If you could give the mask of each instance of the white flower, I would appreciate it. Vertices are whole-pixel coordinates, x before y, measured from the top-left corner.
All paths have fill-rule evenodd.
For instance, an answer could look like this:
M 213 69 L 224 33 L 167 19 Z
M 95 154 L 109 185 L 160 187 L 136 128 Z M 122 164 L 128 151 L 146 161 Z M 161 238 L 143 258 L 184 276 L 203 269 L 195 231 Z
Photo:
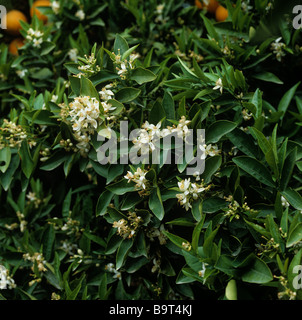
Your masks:
M 290 204 L 289 203 L 282 195 L 281 198 L 281 203 L 283 207 L 289 207 Z
M 140 150 L 141 154 L 148 154 L 150 151 L 150 147 L 152 151 L 156 148 L 155 147 L 152 141 L 152 135 L 149 135 L 148 131 L 144 129 L 139 130 L 139 134 L 132 142 L 136 148 Z
M 58 99 L 58 95 L 52 95 L 51 102 L 56 103 Z
M 38 38 L 43 37 L 43 33 L 39 30 L 36 30 L 34 33 L 34 37 Z
M 110 263 L 105 266 L 105 270 L 111 273 L 114 273 L 113 278 L 119 279 L 120 281 L 121 277 L 121 272 L 120 272 L 116 270 L 114 264 L 112 263 Z
M 2 265 L 0 265 L 0 290 L 7 289 L 12 289 L 16 287 L 15 282 L 10 276 L 9 277 L 8 270 Z
M 86 154 L 90 148 L 90 135 L 94 134 L 101 120 L 100 117 L 99 102 L 96 98 L 92 98 L 87 96 L 84 96 L 75 98 L 73 102 L 69 104 L 69 112 L 70 122 L 74 131 L 74 135 L 78 142 L 76 145 L 82 155 Z
M 191 183 L 191 188 L 190 192 L 194 200 L 196 200 L 197 199 L 199 194 L 203 192 L 205 189 L 204 187 L 200 187 L 200 186 L 194 183 Z
M 88 65 L 79 66 L 78 69 L 84 71 L 88 71 L 92 68 L 91 67 L 88 63 Z
M 126 173 L 128 174 L 123 177 L 128 180 L 128 182 L 132 181 L 137 184 L 135 186 L 137 190 L 145 190 L 147 187 L 148 181 L 145 176 L 146 176 L 147 170 L 144 170 L 144 172 L 141 168 L 137 168 L 137 170 L 133 173 L 129 171 Z
M 117 271 L 115 271 L 113 277 L 113 278 L 118 279 L 120 280 L 121 278 L 121 272 Z
M 220 151 L 217 146 L 217 145 L 212 146 L 212 144 L 209 144 L 206 148 L 206 154 L 212 156 L 218 155 L 220 152 Z
M 202 262 L 202 268 L 198 273 L 200 277 L 204 277 L 206 269 L 206 266 L 209 264 Z
M 109 113 L 107 112 L 112 111 L 116 109 L 116 107 L 114 107 L 110 104 L 106 102 L 101 102 L 101 104 L 103 108 L 105 113 Z
M 178 182 L 178 186 L 180 190 L 180 191 L 184 192 L 187 191 L 190 186 L 190 178 L 188 179 L 183 180 L 180 182 Z
M 114 63 L 116 64 L 120 64 L 121 62 L 121 55 L 119 54 L 115 54 L 113 51 L 112 53 L 115 58 Z
M 133 65 L 135 61 L 139 56 L 139 54 L 130 54 L 129 61 L 128 63 L 131 70 L 132 69 L 134 68 L 134 65 Z
M 68 253 L 69 255 L 73 255 L 76 250 L 77 252 L 78 247 L 77 244 L 73 244 L 68 241 L 69 240 L 65 240 L 63 241 L 62 242 L 62 246 L 59 248 L 61 249 Z
M 127 74 L 127 68 L 125 63 L 123 61 L 120 65 L 120 68 L 117 68 L 118 72 L 118 76 L 119 74 L 122 78 L 126 72 Z
M 206 187 L 205 187 L 203 183 L 199 184 L 195 183 L 191 183 L 190 178 L 188 179 L 183 180 L 180 182 L 178 182 L 178 186 L 179 190 L 183 193 L 176 194 L 176 198 L 177 198 L 179 202 L 185 209 L 187 211 L 191 208 L 192 208 L 191 202 L 198 199 L 200 196 L 200 194 L 210 188 L 210 186 Z
M 33 46 L 39 48 L 40 48 L 43 41 L 43 39 L 41 38 L 37 39 L 33 39 Z
M 243 109 L 242 112 L 243 119 L 246 121 L 250 120 L 252 117 L 253 116 L 251 112 L 250 114 L 246 109 Z
M 271 10 L 272 8 L 273 10 L 273 6 L 272 2 L 269 2 L 266 7 L 265 9 L 267 12 Z
M 184 116 L 182 116 L 176 128 L 169 128 L 171 133 L 172 133 L 176 132 L 178 137 L 183 139 L 187 137 L 190 133 L 189 129 L 187 125 L 191 122 L 190 120 L 186 120 L 186 117 Z M 163 133 L 166 134 L 167 134 L 167 132 Z
M 81 20 L 84 20 L 85 18 L 85 12 L 81 9 L 77 11 L 75 15 L 75 16 Z
M 33 192 L 29 192 L 26 196 L 27 199 L 30 199 L 28 200 L 32 202 L 35 201 L 37 199 L 36 194 Z
M 82 129 L 82 125 L 80 121 L 75 121 L 73 125 L 72 126 L 73 130 L 77 132 L 78 132 Z
M 284 46 L 285 47 L 287 46 L 282 42 L 280 42 L 282 38 L 283 37 L 278 37 L 271 45 L 271 49 L 272 49 L 274 54 L 276 54 L 276 57 L 277 61 L 281 62 L 283 56 L 285 56 L 285 54 L 283 50 Z
M 220 77 L 215 83 L 215 87 L 214 85 L 213 90 L 218 90 L 219 88 L 221 95 L 223 92 L 223 87 L 222 80 Z
M 147 131 L 150 138 L 151 139 L 152 139 L 156 136 L 158 139 L 161 135 L 161 131 L 160 129 L 161 125 L 161 122 L 157 123 L 157 125 L 151 124 L 147 121 L 141 127 Z
M 117 228 L 118 233 L 121 233 L 121 230 L 127 225 L 127 221 L 124 219 L 120 219 L 119 221 L 115 221 L 113 225 L 114 228 Z
M 162 14 L 163 10 L 165 5 L 163 4 L 161 4 L 156 7 L 156 12 L 158 15 Z
M 31 28 L 29 28 L 27 32 L 27 34 L 26 39 L 32 42 L 34 47 L 40 48 L 41 45 L 43 41 L 43 36 L 44 34 L 39 30 L 34 30 Z
M 25 77 L 26 73 L 28 72 L 27 69 L 22 69 L 24 70 L 17 70 L 16 73 L 21 79 Z
M 29 28 L 27 32 L 27 34 L 33 36 L 35 34 L 35 30 L 34 30 L 31 28 Z
M 113 98 L 114 97 L 114 93 L 109 89 L 108 88 L 106 85 L 99 93 L 100 94 L 100 98 L 105 101 L 107 101 Z
M 55 14 L 58 14 L 60 10 L 60 5 L 59 1 L 53 1 L 51 4 L 52 9 Z
M 105 268 L 108 272 L 114 272 L 114 264 L 112 263 L 110 263 L 106 265 Z
M 254 8 L 248 4 L 250 4 L 250 0 L 244 0 L 246 1 L 242 1 L 241 6 L 241 7 L 243 11 L 244 12 L 248 12 L 252 9 Z
M 69 59 L 75 62 L 79 61 L 78 60 L 78 49 L 74 48 L 73 48 L 69 50 L 68 53 Z
M 217 155 L 222 151 L 218 149 L 217 145 L 208 144 L 210 145 L 202 144 L 204 145 L 199 145 L 200 150 L 204 151 L 203 152 L 203 158 L 204 158 L 208 155 L 212 157 L 213 156 Z

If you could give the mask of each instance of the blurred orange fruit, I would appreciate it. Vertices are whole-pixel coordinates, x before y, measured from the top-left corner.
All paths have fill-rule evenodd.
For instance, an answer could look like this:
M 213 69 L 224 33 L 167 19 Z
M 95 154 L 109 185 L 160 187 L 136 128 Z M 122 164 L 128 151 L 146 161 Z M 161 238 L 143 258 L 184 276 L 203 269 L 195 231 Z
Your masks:
M 20 33 L 21 27 L 20 20 L 27 22 L 27 18 L 26 17 L 21 11 L 15 10 L 10 10 L 5 17 L 7 29 L 6 28 L 6 32 L 12 35 L 19 35 Z
M 195 0 L 195 5 L 198 9 L 202 9 L 203 7 L 202 3 L 200 2 L 203 0 L 199 1 L 201 0 Z
M 214 14 L 219 5 L 218 1 L 216 0 L 195 0 L 195 6 L 199 8 L 200 9 L 206 8 L 208 12 Z
M 21 38 L 15 38 L 17 39 L 12 40 L 10 44 L 9 45 L 9 51 L 12 55 L 17 56 L 18 56 L 18 48 L 21 48 L 24 44 L 24 40 Z
M 30 10 L 30 14 L 32 18 L 34 14 L 37 16 L 39 20 L 41 20 L 45 23 L 46 23 L 48 19 L 47 16 L 42 14 L 37 8 L 38 7 L 47 7 L 51 6 L 51 5 L 50 1 L 46 0 L 39 0 L 34 2 Z
M 228 10 L 222 6 L 220 4 L 219 6 L 216 10 L 215 15 L 217 23 L 218 22 L 222 22 L 226 20 L 228 16 Z
M 205 6 L 207 9 L 207 11 L 213 14 L 217 11 L 216 10 L 219 6 L 219 4 L 217 0 L 209 0 L 208 3 L 208 5 L 205 4 Z

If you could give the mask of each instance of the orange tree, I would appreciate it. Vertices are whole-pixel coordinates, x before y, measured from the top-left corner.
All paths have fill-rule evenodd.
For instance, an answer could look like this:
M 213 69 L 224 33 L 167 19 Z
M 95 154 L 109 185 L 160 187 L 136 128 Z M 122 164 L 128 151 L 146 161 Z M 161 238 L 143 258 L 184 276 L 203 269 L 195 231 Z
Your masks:
M 280 299 L 302 299 L 297 286 L 295 267 L 301 263 L 301 220 L 302 200 L 300 192 L 302 147 L 300 138 L 302 106 L 300 83 L 297 74 L 301 57 L 301 35 L 282 15 L 278 16 L 278 4 L 267 1 L 219 1 L 229 14 L 224 21 L 218 22 L 212 13 L 198 9 L 193 1 L 148 1 L 130 0 L 124 3 L 107 1 L 100 7 L 96 1 L 71 2 L 51 1 L 51 6 L 40 10 L 48 17 L 46 25 L 36 16 L 27 22 L 21 22 L 24 44 L 17 57 L 8 52 L 10 40 L 3 31 L 3 41 L 0 46 L 0 92 L 1 96 L 0 161 L 0 270 L 2 299 L 130 299 L 209 299 Z M 187 143 L 193 134 L 193 156 L 166 163 L 170 149 L 172 156 L 179 155 L 176 140 L 167 147 L 161 140 L 173 133 Z M 145 161 L 136 163 L 121 161 L 120 157 L 131 152 L 133 147 L 141 147 L 136 156 L 144 156 Z M 205 161 L 204 172 L 187 173 L 194 155 Z M 126 147 L 121 147 L 123 122 L 127 120 L 128 132 L 136 129 Z M 105 148 L 116 132 L 120 148 Z M 102 162 L 110 154 L 119 161 Z M 156 149 L 160 156 L 158 162 L 152 162 Z M 198 135 L 200 129 L 206 130 L 204 139 Z

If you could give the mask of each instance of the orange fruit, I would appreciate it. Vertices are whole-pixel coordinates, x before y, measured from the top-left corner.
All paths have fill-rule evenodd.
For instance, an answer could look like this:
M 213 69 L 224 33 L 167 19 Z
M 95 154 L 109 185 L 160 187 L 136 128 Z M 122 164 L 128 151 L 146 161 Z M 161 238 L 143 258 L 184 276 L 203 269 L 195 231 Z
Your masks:
M 214 14 L 219 6 L 219 4 L 217 0 L 209 0 L 208 3 L 208 5 L 205 5 L 206 9 L 207 9 L 207 11 L 213 14 Z
M 203 7 L 202 3 L 200 2 L 203 0 L 199 1 L 201 0 L 195 0 L 195 5 L 198 9 L 202 9 Z
M 228 16 L 228 10 L 222 6 L 220 4 L 219 6 L 216 10 L 215 15 L 217 23 L 218 22 L 222 22 L 226 20 Z
M 46 0 L 39 0 L 34 2 L 30 10 L 30 14 L 32 18 L 34 14 L 37 16 L 39 20 L 41 20 L 45 23 L 46 23 L 48 19 L 47 16 L 42 14 L 37 8 L 38 7 L 47 7 L 51 6 L 51 5 L 50 1 Z
M 20 20 L 27 22 L 27 18 L 26 17 L 21 11 L 15 10 L 10 10 L 5 17 L 7 29 L 6 28 L 6 32 L 12 35 L 19 35 L 20 33 L 21 27 Z
M 24 40 L 21 38 L 17 38 L 13 40 L 9 45 L 9 52 L 13 55 L 18 56 L 18 48 L 21 48 L 24 44 Z
M 206 8 L 208 12 L 214 14 L 219 5 L 218 1 L 216 0 L 195 0 L 195 6 L 196 6 L 200 9 Z

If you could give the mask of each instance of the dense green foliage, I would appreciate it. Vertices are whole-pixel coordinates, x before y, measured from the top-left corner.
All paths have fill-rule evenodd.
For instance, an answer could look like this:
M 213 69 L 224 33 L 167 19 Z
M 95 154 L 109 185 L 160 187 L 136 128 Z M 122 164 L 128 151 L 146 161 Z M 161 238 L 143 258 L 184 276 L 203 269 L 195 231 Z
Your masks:
M 190 0 L 67 1 L 58 0 L 52 8 L 40 9 L 49 17 L 46 25 L 35 16 L 29 23 L 22 23 L 22 36 L 27 40 L 16 57 L 8 52 L 8 38 L 4 31 L 0 51 L 0 199 L 0 265 L 6 269 L 7 289 L 0 291 L 0 299 L 89 299 L 301 299 L 301 292 L 293 287 L 294 267 L 300 264 L 302 251 L 302 197 L 300 193 L 302 177 L 302 94 L 300 82 L 302 52 L 300 31 L 293 29 L 290 4 L 288 14 L 279 14 L 277 3 L 268 0 L 242 1 L 220 1 L 228 10 L 228 20 L 217 23 L 213 15 L 197 8 Z M 149 137 L 157 132 L 174 131 L 184 137 L 187 129 L 205 129 L 205 141 L 198 146 L 206 152 L 205 171 L 200 175 L 186 176 L 186 164 L 99 164 L 98 151 L 102 143 L 97 137 L 99 132 L 106 138 L 110 138 L 112 130 L 119 132 L 121 120 L 129 120 L 129 131 L 140 127 Z M 167 150 L 162 146 L 161 154 L 164 158 Z

